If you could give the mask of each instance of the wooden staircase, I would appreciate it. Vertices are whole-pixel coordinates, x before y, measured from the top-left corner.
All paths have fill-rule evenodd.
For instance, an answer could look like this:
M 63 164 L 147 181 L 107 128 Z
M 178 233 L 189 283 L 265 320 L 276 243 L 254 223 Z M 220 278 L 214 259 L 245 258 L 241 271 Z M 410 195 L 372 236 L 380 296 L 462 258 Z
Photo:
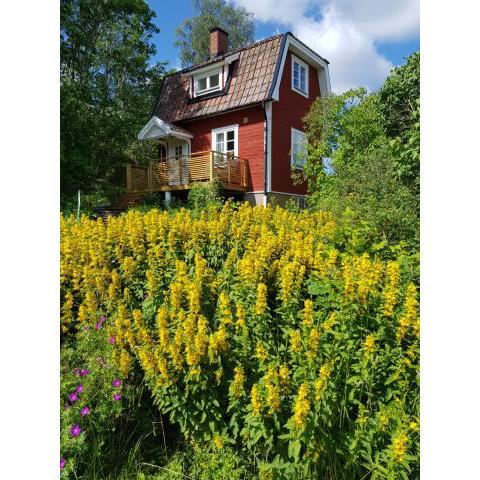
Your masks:
M 98 216 L 102 218 L 105 224 L 106 223 L 108 216 L 116 216 L 130 208 L 134 207 L 141 203 L 141 201 L 146 194 L 139 192 L 131 192 L 127 193 L 120 194 L 113 204 L 111 205 L 99 208 L 96 209 Z

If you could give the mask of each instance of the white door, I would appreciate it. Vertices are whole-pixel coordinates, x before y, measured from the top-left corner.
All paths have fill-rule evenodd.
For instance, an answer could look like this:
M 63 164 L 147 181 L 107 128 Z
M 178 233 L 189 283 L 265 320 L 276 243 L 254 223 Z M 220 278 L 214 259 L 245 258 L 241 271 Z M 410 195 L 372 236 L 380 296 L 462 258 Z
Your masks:
M 189 166 L 188 162 L 189 154 L 189 146 L 187 142 L 178 140 L 169 141 L 169 158 L 168 163 L 169 185 L 182 185 L 189 183 Z

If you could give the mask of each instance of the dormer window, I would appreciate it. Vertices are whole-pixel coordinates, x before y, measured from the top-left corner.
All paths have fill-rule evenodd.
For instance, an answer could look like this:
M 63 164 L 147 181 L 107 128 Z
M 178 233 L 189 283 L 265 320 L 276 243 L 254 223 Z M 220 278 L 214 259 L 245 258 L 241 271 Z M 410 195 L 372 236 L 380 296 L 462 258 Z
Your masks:
M 222 78 L 221 79 L 222 73 L 221 69 L 212 70 L 194 77 L 195 86 L 194 91 L 194 97 L 201 95 L 221 90 Z

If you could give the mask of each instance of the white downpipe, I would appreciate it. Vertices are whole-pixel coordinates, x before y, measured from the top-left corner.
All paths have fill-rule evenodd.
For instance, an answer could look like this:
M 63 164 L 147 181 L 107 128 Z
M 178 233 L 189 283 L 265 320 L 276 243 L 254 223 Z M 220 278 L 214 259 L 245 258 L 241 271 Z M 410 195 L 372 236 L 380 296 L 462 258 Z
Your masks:
M 171 193 L 170 191 L 166 191 L 165 194 L 165 203 L 170 203 L 171 199 Z
M 77 222 L 80 218 L 80 214 L 81 202 L 81 192 L 82 191 L 78 190 L 77 201 Z
M 263 206 L 266 207 L 267 207 L 268 195 L 264 194 L 263 197 Z

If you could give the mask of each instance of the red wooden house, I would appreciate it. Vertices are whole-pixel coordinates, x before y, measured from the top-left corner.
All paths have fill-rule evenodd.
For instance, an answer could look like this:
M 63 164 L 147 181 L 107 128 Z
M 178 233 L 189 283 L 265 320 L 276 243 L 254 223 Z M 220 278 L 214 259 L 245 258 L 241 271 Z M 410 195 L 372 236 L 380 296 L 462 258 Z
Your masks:
M 147 167 L 132 165 L 127 166 L 127 186 L 130 192 L 164 191 L 166 200 L 170 200 L 172 192 L 188 189 L 194 183 L 218 178 L 226 191 L 241 192 L 247 200 L 254 204 L 265 204 L 274 196 L 281 202 L 291 197 L 302 199 L 306 192 L 306 185 L 293 185 L 292 171 L 303 168 L 300 152 L 306 140 L 302 125 L 302 118 L 317 97 L 330 93 L 328 62 L 290 33 L 276 35 L 235 51 L 228 51 L 228 34 L 218 27 L 210 31 L 210 60 L 167 76 L 163 83 L 153 115 L 138 135 L 138 139 L 158 142 L 158 161 Z

